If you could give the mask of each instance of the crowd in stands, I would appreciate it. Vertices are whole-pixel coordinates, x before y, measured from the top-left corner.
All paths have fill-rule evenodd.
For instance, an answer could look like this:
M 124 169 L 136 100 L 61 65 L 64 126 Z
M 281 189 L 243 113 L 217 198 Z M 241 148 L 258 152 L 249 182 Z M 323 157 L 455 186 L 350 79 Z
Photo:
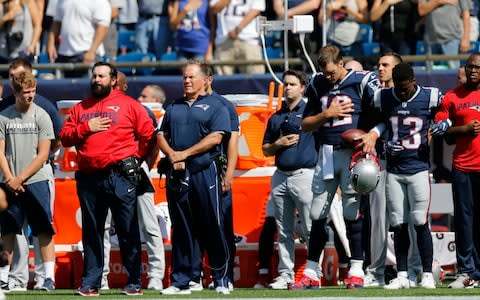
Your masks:
M 272 20 L 285 18 L 285 3 L 281 0 L 240 1 L 236 0 L 127 0 L 92 1 L 56 0 L 3 0 L 0 9 L 0 63 L 7 63 L 18 57 L 27 57 L 33 62 L 81 62 L 90 63 L 100 60 L 120 61 L 185 60 L 193 58 L 208 61 L 258 60 L 262 58 L 261 43 L 255 20 L 261 14 Z M 412 1 L 390 0 L 328 0 L 324 17 L 321 0 L 289 0 L 287 16 L 310 14 L 314 17 L 314 31 L 307 36 L 306 47 L 310 55 L 317 53 L 322 41 L 322 26 L 326 26 L 327 43 L 337 45 L 345 55 L 358 56 L 378 56 L 382 51 L 391 50 L 403 55 L 428 54 L 441 54 L 454 55 L 477 50 L 478 30 L 478 0 L 426 0 Z M 236 69 L 226 65 L 215 70 L 220 74 L 245 73 L 265 73 L 264 65 L 246 65 Z M 269 32 L 266 46 L 276 58 L 282 57 L 282 34 Z M 303 53 L 297 36 L 289 34 L 289 57 L 303 57 Z M 85 72 L 76 71 L 64 74 L 69 77 L 83 76 Z M 455 68 L 459 66 L 458 61 L 448 61 L 448 67 Z

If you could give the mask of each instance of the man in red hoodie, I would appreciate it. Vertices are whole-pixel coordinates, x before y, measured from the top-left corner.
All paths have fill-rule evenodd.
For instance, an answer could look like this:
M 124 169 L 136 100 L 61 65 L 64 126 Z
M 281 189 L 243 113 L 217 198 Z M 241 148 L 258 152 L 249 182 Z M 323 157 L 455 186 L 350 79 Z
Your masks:
M 106 62 L 99 62 L 93 65 L 91 83 L 91 96 L 74 106 L 60 134 L 60 138 L 64 147 L 76 146 L 78 169 L 75 176 L 82 214 L 82 239 L 84 250 L 84 268 L 81 287 L 75 293 L 84 296 L 96 296 L 101 283 L 103 264 L 103 233 L 108 208 L 110 208 L 119 239 L 122 260 L 128 274 L 128 281 L 122 293 L 128 295 L 141 295 L 140 268 L 140 255 L 141 251 L 137 212 L 137 195 L 143 194 L 146 190 L 145 179 L 146 175 L 140 167 L 141 162 L 149 154 L 154 142 L 154 128 L 146 111 L 139 102 L 114 88 L 117 82 L 117 70 Z

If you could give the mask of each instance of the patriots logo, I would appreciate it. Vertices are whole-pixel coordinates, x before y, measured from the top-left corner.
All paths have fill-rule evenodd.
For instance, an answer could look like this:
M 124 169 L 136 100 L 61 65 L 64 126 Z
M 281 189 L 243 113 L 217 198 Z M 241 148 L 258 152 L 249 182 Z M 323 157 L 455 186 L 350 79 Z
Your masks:
M 119 106 L 107 106 L 106 108 L 115 111 L 113 112 L 118 112 L 120 108 Z
M 196 104 L 198 105 L 194 105 L 194 107 L 197 107 L 204 110 L 205 111 L 207 111 L 208 110 L 210 106 L 207 104 Z
M 476 112 L 480 112 L 480 105 L 475 105 L 468 108 L 471 109 L 478 111 Z
M 302 114 L 297 114 L 296 117 L 298 118 L 302 118 Z

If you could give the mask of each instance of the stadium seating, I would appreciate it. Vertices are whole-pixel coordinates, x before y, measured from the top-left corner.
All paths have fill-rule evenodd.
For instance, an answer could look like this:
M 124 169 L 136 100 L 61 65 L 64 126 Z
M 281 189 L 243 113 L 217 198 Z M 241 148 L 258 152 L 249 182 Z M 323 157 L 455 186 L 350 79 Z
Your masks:
M 380 56 L 380 44 L 376 42 L 364 42 L 363 44 L 362 42 L 362 47 L 363 55 L 366 56 Z
M 117 56 L 117 63 L 126 62 L 149 62 L 156 61 L 156 58 L 154 54 L 150 53 L 130 52 L 131 53 L 121 54 Z M 155 67 L 149 68 L 145 68 L 125 67 L 121 67 L 117 69 L 127 75 L 152 75 L 154 71 Z
M 132 51 L 135 49 L 136 39 L 136 35 L 135 31 L 131 30 L 122 30 L 118 32 L 118 39 L 117 44 L 119 53 L 124 54 Z

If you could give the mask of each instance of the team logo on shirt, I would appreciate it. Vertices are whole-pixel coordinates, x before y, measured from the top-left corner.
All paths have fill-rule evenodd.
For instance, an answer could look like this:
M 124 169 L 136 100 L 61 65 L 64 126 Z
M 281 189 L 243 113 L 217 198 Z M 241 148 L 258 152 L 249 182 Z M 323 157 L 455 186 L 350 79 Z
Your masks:
M 472 109 L 478 111 L 476 112 L 480 112 L 480 105 L 472 105 L 474 106 L 470 106 L 469 109 Z
M 205 111 L 207 111 L 208 110 L 210 106 L 207 104 L 196 104 L 198 105 L 194 105 L 194 107 L 197 107 L 204 110 Z
M 105 108 L 113 110 L 114 112 L 118 112 L 120 108 L 119 106 L 108 106 Z

